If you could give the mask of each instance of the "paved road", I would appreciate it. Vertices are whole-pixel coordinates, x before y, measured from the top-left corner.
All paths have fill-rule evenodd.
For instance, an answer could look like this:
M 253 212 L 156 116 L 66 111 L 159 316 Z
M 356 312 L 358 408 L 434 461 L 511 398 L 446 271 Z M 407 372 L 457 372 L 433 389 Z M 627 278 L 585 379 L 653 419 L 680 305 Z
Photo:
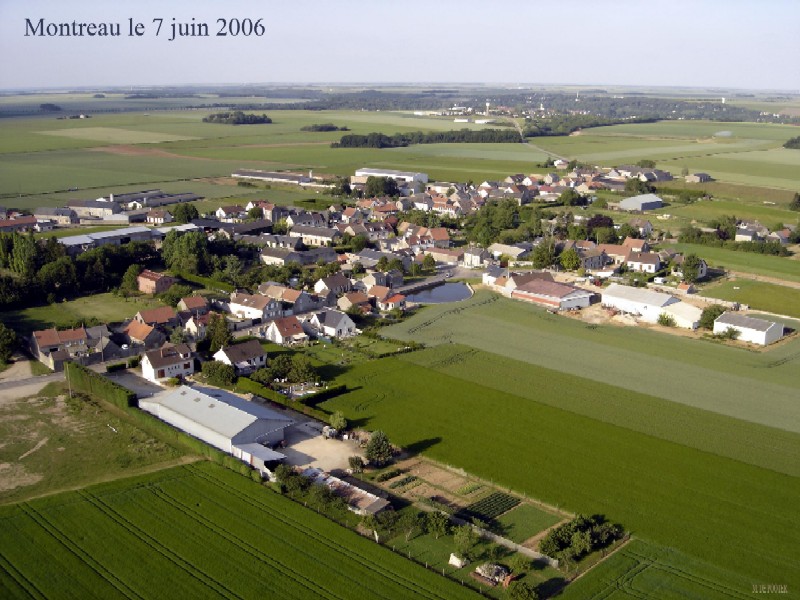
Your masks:
M 0 390 L 4 390 L 31 385 L 32 384 L 43 384 L 55 381 L 65 381 L 65 376 L 63 372 L 59 373 L 54 373 L 46 375 L 29 377 L 29 378 L 0 382 Z

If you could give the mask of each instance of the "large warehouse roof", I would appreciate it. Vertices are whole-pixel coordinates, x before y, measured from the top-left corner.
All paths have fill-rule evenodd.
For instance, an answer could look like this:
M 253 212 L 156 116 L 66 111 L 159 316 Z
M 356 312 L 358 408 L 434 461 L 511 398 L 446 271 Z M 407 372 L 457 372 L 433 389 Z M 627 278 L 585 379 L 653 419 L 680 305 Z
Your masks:
M 293 422 L 290 418 L 260 405 L 249 402 L 235 395 L 220 389 L 205 388 L 198 386 L 191 387 L 183 385 L 173 391 L 146 399 L 148 403 L 158 404 L 230 439 L 259 419 L 274 422 L 274 430 L 285 428 Z
M 603 290 L 602 295 L 604 302 L 606 297 L 612 297 L 634 302 L 660 307 L 664 306 L 677 300 L 668 294 L 652 291 L 647 289 L 621 285 L 613 283 L 607 289 Z

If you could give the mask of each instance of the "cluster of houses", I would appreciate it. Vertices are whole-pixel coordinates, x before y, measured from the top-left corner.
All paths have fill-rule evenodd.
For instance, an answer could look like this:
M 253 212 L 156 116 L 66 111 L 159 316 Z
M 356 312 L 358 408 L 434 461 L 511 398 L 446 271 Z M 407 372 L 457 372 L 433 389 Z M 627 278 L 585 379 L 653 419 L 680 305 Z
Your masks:
M 738 222 L 734 240 L 737 242 L 775 242 L 785 246 L 790 243 L 795 230 L 795 226 L 785 225 L 780 229 L 771 230 L 757 221 L 751 221 L 743 220 Z

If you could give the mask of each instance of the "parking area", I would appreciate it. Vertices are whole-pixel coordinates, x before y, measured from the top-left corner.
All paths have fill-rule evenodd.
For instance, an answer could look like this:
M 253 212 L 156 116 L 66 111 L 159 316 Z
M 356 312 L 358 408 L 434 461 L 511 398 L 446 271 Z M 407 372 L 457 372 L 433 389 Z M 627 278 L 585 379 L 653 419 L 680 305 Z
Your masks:
M 289 427 L 285 432 L 286 447 L 278 450 L 287 456 L 286 462 L 292 466 L 303 467 L 314 467 L 329 472 L 337 470 L 343 471 L 349 468 L 348 458 L 356 455 L 363 456 L 363 452 L 356 441 L 350 440 L 328 439 L 322 437 L 322 425 L 313 421 L 303 421 Z

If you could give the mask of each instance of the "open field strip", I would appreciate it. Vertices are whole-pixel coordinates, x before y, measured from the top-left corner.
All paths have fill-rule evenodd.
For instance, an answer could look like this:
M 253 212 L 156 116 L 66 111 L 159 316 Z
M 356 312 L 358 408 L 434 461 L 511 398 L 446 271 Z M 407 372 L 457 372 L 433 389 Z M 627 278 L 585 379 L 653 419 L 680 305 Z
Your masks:
M 349 421 L 369 429 L 383 429 L 397 445 L 421 449 L 430 457 L 573 512 L 599 513 L 620 522 L 635 534 L 664 546 L 674 547 L 728 570 L 738 571 L 750 577 L 785 578 L 795 584 L 792 553 L 800 540 L 800 517 L 794 508 L 800 489 L 800 479 L 643 434 L 425 368 L 401 359 L 383 359 L 357 366 L 339 379 L 352 391 L 322 404 L 326 410 L 342 410 Z M 562 389 L 563 394 L 591 394 L 591 384 L 581 390 Z M 494 365 L 487 361 L 485 368 L 491 374 Z
M 590 326 L 581 321 L 550 314 L 544 310 L 526 303 L 502 298 L 488 291 L 478 291 L 472 298 L 456 304 L 431 306 L 398 325 L 387 328 L 386 336 L 402 339 L 413 339 L 427 344 L 458 343 L 561 372 L 745 420 L 800 433 L 800 404 L 796 400 L 796 370 L 800 356 L 799 339 L 764 352 L 759 352 L 632 327 L 608 325 Z M 687 393 L 686 381 L 694 382 L 693 392 Z
M 703 245 L 678 243 L 669 247 L 681 253 L 694 253 L 706 260 L 710 266 L 719 268 L 723 267 L 729 271 L 749 273 L 755 275 L 800 282 L 800 261 L 790 259 L 786 257 L 769 256 L 750 252 L 743 252 Z
M 733 281 L 727 281 L 705 287 L 701 292 L 702 296 L 712 297 L 748 305 L 753 309 L 800 318 L 800 289 L 791 287 L 743 279 L 737 279 Z
M 633 539 L 621 549 L 567 587 L 561 597 L 567 600 L 619 600 L 628 599 L 681 600 L 692 598 L 699 600 L 745 599 L 752 598 L 752 585 L 758 581 L 734 572 L 723 570 L 672 549 L 660 547 L 639 539 Z
M 618 386 L 594 382 L 578 376 L 547 369 L 459 344 L 448 344 L 405 355 L 402 360 L 476 384 L 654 437 L 800 478 L 800 434 L 772 428 L 624 389 Z
M 141 598 L 167 594 L 171 597 L 202 597 L 249 598 L 266 593 L 268 597 L 341 599 L 359 597 L 394 599 L 411 595 L 434 599 L 472 597 L 473 592 L 417 565 L 245 479 L 208 462 L 86 489 L 80 493 L 70 493 L 0 509 L 0 585 L 15 596 L 57 597 L 69 588 L 69 597 L 118 597 Z M 48 559 L 48 568 L 40 568 L 45 555 Z
M 134 131 L 111 127 L 91 127 L 87 128 L 38 131 L 38 134 L 70 137 L 114 144 L 148 144 L 193 139 L 192 137 L 166 134 L 140 130 Z

